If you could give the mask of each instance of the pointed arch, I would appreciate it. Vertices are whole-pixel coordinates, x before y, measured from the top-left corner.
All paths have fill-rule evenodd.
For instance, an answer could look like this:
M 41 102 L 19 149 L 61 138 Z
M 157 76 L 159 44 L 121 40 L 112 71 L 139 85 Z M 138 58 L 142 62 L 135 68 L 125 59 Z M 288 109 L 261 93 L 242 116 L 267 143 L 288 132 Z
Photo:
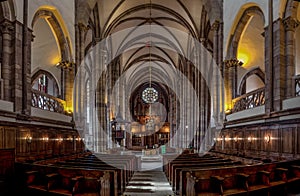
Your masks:
M 258 67 L 256 68 L 255 68 L 246 73 L 242 78 L 241 82 L 238 88 L 238 91 L 240 95 L 242 95 L 246 93 L 246 82 L 249 77 L 253 75 L 255 75 L 259 77 L 262 81 L 264 84 L 265 82 L 265 73 Z
M 61 93 L 61 91 L 57 78 L 49 72 L 45 70 L 41 69 L 38 70 L 32 75 L 31 80 L 31 87 L 34 88 L 34 86 L 39 78 L 44 75 L 49 79 L 53 81 L 54 88 L 53 90 L 53 94 L 51 95 L 55 96 L 59 96 Z
M 57 10 L 57 9 L 53 7 L 48 6 L 46 7 L 40 7 L 37 11 L 34 16 L 31 24 L 32 28 L 33 28 L 36 23 L 38 19 L 44 18 L 47 22 L 51 28 L 56 39 L 58 43 L 60 50 L 61 61 L 68 61 L 72 62 L 73 57 L 72 52 L 72 48 L 69 34 L 67 29 L 61 16 Z
M 248 7 L 247 8 L 241 10 L 241 17 L 236 20 L 238 21 L 236 25 L 237 26 L 232 27 L 232 31 L 231 36 L 229 39 L 229 41 L 227 47 L 227 59 L 234 58 L 238 57 L 237 56 L 238 44 L 241 38 L 243 33 L 246 28 L 248 23 L 253 15 L 256 14 L 260 16 L 263 21 L 264 24 L 265 22 L 265 17 L 262 10 L 256 5 L 250 4 L 248 5 L 244 5 Z
M 5 1 L 1 3 L 0 4 L 0 21 L 4 19 L 6 19 L 10 21 L 14 21 L 16 18 L 16 12 L 15 10 L 16 6 L 14 1 L 12 0 L 8 0 L 6 1 Z
M 284 8 L 283 18 L 291 17 L 292 18 L 297 18 L 297 11 L 299 4 L 299 2 L 294 0 L 286 0 L 281 3 L 286 3 L 281 6 Z

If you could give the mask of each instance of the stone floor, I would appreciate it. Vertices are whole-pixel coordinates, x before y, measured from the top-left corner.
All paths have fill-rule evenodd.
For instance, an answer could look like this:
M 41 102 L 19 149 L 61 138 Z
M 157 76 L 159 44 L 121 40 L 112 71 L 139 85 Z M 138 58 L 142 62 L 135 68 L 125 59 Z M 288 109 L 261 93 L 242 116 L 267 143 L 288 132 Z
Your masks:
M 124 193 L 123 196 L 138 196 L 142 195 L 157 196 L 173 196 L 174 194 L 170 185 L 163 171 L 161 166 L 162 166 L 161 162 L 142 162 L 141 167 L 141 171 L 136 171 L 128 184 Z

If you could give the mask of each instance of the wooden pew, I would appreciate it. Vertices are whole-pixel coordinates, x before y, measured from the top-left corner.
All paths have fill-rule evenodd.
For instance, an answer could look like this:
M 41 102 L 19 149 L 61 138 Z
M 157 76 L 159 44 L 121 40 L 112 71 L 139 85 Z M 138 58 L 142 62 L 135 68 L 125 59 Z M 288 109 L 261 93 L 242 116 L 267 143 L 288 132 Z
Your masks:
M 35 190 L 43 192 L 49 192 L 54 191 L 58 192 L 62 194 L 72 193 L 79 182 L 79 176 L 84 178 L 88 177 L 98 179 L 100 184 L 100 191 L 107 194 L 104 196 L 109 196 L 113 195 L 115 196 L 119 195 L 116 185 L 117 185 L 117 175 L 116 170 L 102 169 L 103 170 L 98 169 L 96 170 L 92 169 L 86 170 L 88 169 L 70 168 L 64 168 L 47 165 L 38 165 L 23 163 L 17 164 L 19 172 L 22 171 L 27 175 L 25 179 L 26 182 L 27 190 Z M 65 182 L 65 186 L 55 186 L 61 182 Z M 57 191 L 60 189 L 64 189 L 64 191 Z
M 181 176 L 184 176 L 186 173 L 186 168 L 188 168 L 188 170 L 199 169 L 209 169 L 227 167 L 232 167 L 238 165 L 242 164 L 241 163 L 236 161 L 231 161 L 227 160 L 229 161 L 214 162 L 206 163 L 193 164 L 177 165 L 179 166 L 174 165 L 173 169 L 174 169 L 172 180 L 172 183 L 171 183 L 173 190 L 177 192 L 180 191 L 180 187 L 182 189 L 184 189 L 183 184 L 185 184 L 186 179 L 185 179 Z
M 240 166 L 225 168 L 217 168 L 208 170 L 206 169 L 191 169 L 187 171 L 185 177 L 187 182 L 185 186 L 187 190 L 180 189 L 180 195 L 250 195 L 282 195 L 286 194 L 286 187 L 291 179 L 296 180 L 297 178 L 297 172 L 292 168 L 294 167 L 285 168 L 279 163 L 273 163 L 269 164 L 265 164 L 252 166 Z M 288 175 L 289 171 L 293 173 L 292 177 Z
M 176 174 L 176 168 L 180 168 L 199 167 L 208 166 L 206 167 L 225 164 L 230 162 L 230 166 L 232 161 L 228 159 L 227 160 L 223 160 L 221 159 L 219 160 L 201 161 L 192 161 L 178 162 L 174 162 L 170 163 L 169 170 L 169 177 L 168 175 L 169 180 L 171 183 L 173 185 L 175 177 L 178 176 L 180 176 L 179 175 L 178 171 Z
M 112 166 L 105 163 L 88 163 L 74 162 L 68 161 L 70 162 L 60 162 L 56 164 L 56 166 L 61 167 L 70 168 L 68 167 L 83 169 L 93 169 L 98 170 L 96 169 L 103 170 L 115 170 L 117 174 L 117 184 L 115 184 L 116 189 L 117 187 L 118 192 L 121 192 L 125 190 L 126 183 L 130 180 L 126 174 L 126 170 L 124 170 L 123 165 L 118 165 L 117 163 L 114 165 L 118 167 L 116 167 Z
M 66 167 L 71 166 L 75 168 L 79 168 L 102 169 L 113 169 L 117 170 L 118 176 L 117 175 L 118 181 L 118 192 L 121 192 L 125 190 L 125 187 L 133 173 L 137 165 L 137 159 L 135 156 L 131 155 L 118 155 L 114 156 L 100 155 L 95 156 L 94 154 L 89 154 L 89 155 L 82 157 L 81 157 L 74 159 L 67 160 L 56 162 L 55 165 L 60 166 Z

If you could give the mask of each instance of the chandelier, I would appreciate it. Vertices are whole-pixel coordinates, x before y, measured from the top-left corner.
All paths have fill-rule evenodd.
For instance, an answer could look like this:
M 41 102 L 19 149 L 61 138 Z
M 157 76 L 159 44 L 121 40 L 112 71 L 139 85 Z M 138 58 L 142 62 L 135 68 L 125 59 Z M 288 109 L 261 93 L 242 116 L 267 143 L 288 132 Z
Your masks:
M 150 32 L 150 40 L 148 45 L 147 43 L 147 45 L 149 49 L 149 87 L 145 88 L 142 93 L 142 98 L 146 103 L 151 104 L 157 101 L 158 97 L 158 91 L 151 86 L 152 81 L 151 64 L 151 52 L 152 42 L 151 31 L 152 15 L 151 11 L 152 7 L 151 0 L 150 1 L 150 12 L 149 16 L 150 20 L 149 30 Z M 153 131 L 155 126 L 154 120 L 152 116 L 151 115 L 151 105 L 149 108 L 149 119 L 147 119 L 146 124 L 146 130 L 149 131 Z
M 150 20 L 149 19 L 150 23 L 149 27 L 150 35 L 150 39 L 149 44 L 146 44 L 146 45 L 149 49 L 149 87 L 143 90 L 142 94 L 142 98 L 144 102 L 151 104 L 157 101 L 158 97 L 158 91 L 154 88 L 151 86 L 152 81 L 151 64 L 151 51 L 152 43 L 151 36 L 151 32 L 152 14 L 151 9 L 152 7 L 151 0 L 150 1 L 150 12 L 149 16 Z
M 147 103 L 151 104 L 157 101 L 158 97 L 158 91 L 152 87 L 147 87 L 149 88 L 144 89 L 142 93 L 142 99 Z

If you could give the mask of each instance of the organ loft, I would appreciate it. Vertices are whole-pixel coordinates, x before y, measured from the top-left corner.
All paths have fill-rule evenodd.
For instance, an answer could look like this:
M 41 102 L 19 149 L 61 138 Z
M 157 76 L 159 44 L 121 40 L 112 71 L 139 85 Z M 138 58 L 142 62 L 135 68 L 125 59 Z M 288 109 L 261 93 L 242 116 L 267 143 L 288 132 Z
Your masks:
M 220 195 L 242 195 L 291 196 L 300 194 L 300 7 L 298 0 L 209 0 L 71 0 L 57 1 L 35 0 L 0 0 L 0 195 L 81 195 L 114 196 L 155 195 L 169 196 Z

